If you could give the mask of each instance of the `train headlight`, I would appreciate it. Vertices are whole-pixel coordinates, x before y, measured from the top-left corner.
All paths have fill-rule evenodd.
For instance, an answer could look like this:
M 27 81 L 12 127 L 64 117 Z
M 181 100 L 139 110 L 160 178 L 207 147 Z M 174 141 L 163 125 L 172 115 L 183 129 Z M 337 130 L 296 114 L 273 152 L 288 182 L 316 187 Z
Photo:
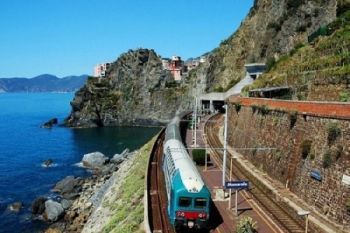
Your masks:
M 177 217 L 185 217 L 185 212 L 181 211 L 177 211 L 176 214 Z
M 204 211 L 203 213 L 199 213 L 198 216 L 198 218 L 206 218 L 207 216 L 207 215 Z

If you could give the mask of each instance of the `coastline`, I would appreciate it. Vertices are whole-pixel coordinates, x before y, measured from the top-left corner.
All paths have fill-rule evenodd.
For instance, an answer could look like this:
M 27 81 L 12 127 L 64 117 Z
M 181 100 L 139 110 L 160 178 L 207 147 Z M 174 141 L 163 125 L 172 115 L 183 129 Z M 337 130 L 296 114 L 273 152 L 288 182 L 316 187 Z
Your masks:
M 51 224 L 45 232 L 48 233 L 71 232 L 82 232 L 86 233 L 99 232 L 109 232 L 113 230 L 113 232 L 144 232 L 142 224 L 144 208 L 143 206 L 145 170 L 147 165 L 147 160 L 157 136 L 157 135 L 138 150 L 133 152 L 119 165 L 117 170 L 109 174 L 96 177 L 92 176 L 85 179 L 80 196 L 74 200 L 71 206 L 66 212 L 64 219 L 58 222 Z

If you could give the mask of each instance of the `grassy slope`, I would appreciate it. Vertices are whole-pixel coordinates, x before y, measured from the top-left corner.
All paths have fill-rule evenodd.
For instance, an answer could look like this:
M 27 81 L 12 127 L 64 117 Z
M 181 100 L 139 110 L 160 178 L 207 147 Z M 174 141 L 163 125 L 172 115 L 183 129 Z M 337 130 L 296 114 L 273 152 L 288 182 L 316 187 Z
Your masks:
M 301 99 L 318 99 L 310 92 L 315 92 L 315 86 L 337 85 L 342 87 L 338 88 L 337 96 L 333 96 L 332 100 L 340 100 L 342 92 L 346 91 L 346 84 L 349 84 L 350 64 L 350 11 L 348 11 L 327 27 L 336 31 L 329 36 L 321 36 L 312 43 L 308 45 L 300 45 L 287 56 L 281 57 L 273 67 L 253 84 L 245 88 L 246 91 L 257 88 L 288 85 L 294 88 L 296 98 Z M 326 96 L 319 96 L 319 98 L 327 100 Z
M 113 211 L 113 215 L 110 219 L 108 223 L 102 230 L 102 232 L 128 233 L 139 232 L 143 232 L 140 227 L 140 225 L 144 219 L 144 207 L 143 202 L 144 192 L 145 176 L 145 172 L 147 168 L 148 159 L 157 136 L 152 139 L 140 149 L 137 155 L 134 163 L 127 176 L 124 181 L 119 190 L 116 190 L 115 198 L 109 203 L 103 203 L 103 205 L 109 205 L 112 211 Z

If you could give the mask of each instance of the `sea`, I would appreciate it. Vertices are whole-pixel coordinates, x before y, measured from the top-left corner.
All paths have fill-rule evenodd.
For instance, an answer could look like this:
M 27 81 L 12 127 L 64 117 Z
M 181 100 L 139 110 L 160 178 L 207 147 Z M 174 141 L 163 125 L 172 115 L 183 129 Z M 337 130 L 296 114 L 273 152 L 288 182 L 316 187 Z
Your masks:
M 51 129 L 39 127 L 45 122 L 52 118 L 57 117 L 61 125 L 70 112 L 70 102 L 73 98 L 74 93 L 0 93 L 0 233 L 9 232 L 13 233 L 20 232 L 40 232 L 47 226 L 42 222 L 31 217 L 31 203 L 39 196 L 51 197 L 55 195 L 51 190 L 57 182 L 69 175 L 84 177 L 91 175 L 88 170 L 77 166 L 84 154 L 92 152 L 99 151 L 110 157 L 121 152 L 128 147 L 131 151 L 139 148 L 143 145 L 158 132 L 160 128 L 126 127 L 115 127 L 80 129 L 73 129 L 60 126 L 56 126 Z M 13 213 L 8 210 L 8 205 L 18 201 L 23 202 L 23 207 L 19 213 Z M 54 162 L 52 167 L 44 168 L 43 161 L 51 158 Z

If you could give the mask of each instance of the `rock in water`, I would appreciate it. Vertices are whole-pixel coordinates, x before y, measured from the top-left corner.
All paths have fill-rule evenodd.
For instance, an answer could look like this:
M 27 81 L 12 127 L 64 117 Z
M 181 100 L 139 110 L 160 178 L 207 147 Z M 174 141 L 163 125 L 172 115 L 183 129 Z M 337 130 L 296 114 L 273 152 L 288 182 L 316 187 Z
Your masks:
M 64 210 L 61 204 L 57 202 L 51 200 L 47 200 L 45 203 L 45 207 L 44 218 L 45 219 L 52 222 L 56 221 L 61 217 L 64 212 Z
M 76 178 L 73 176 L 67 176 L 62 180 L 58 182 L 55 186 L 53 190 L 55 192 L 57 192 L 64 196 L 65 198 L 70 199 L 78 195 L 78 194 L 81 189 L 81 178 Z
M 129 149 L 127 148 L 120 154 L 115 154 L 111 160 L 114 163 L 119 164 L 123 162 L 125 158 L 127 158 L 128 157 L 130 153 L 129 154 Z
M 58 119 L 56 118 L 52 118 L 52 119 L 46 122 L 42 125 L 42 128 L 51 128 L 58 123 Z
M 124 160 L 124 158 L 122 154 L 115 154 L 111 160 L 111 162 L 112 162 L 118 165 L 119 164 L 123 162 Z
M 47 198 L 41 197 L 37 198 L 32 204 L 32 212 L 34 215 L 38 215 L 42 214 L 45 210 L 45 203 L 47 200 Z
M 43 164 L 44 167 L 49 167 L 53 164 L 53 160 L 52 159 L 48 159 L 44 161 Z
M 108 157 L 107 157 L 103 154 L 100 152 L 92 152 L 94 153 L 85 154 L 83 157 L 82 162 L 84 166 L 95 169 L 101 169 L 102 166 L 108 161 Z
M 22 207 L 22 202 L 17 202 L 10 204 L 8 207 L 8 209 L 12 212 L 18 213 Z

